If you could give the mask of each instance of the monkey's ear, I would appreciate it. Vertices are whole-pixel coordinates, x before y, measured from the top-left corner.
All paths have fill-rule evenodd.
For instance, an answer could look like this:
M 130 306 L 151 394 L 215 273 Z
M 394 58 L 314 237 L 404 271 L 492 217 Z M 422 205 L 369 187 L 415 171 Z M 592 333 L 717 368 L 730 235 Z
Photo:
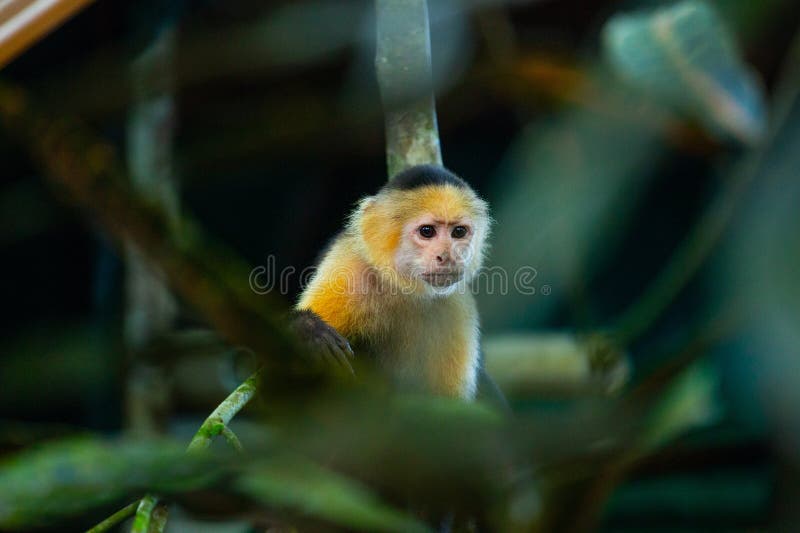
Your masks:
M 392 216 L 391 210 L 378 198 L 371 196 L 361 200 L 353 218 L 356 229 L 360 235 L 369 260 L 373 265 L 390 267 L 393 263 L 393 256 L 398 246 L 401 230 Z
M 374 224 L 373 219 L 376 214 L 376 200 L 374 196 L 368 196 L 360 200 L 356 209 L 353 214 L 353 218 L 362 233 L 363 233 L 365 226 Z
M 355 208 L 349 216 L 349 225 L 359 233 L 363 233 L 363 229 L 365 225 L 365 218 L 369 219 L 373 214 L 374 216 L 375 197 L 369 196 L 359 200 Z
M 358 209 L 362 214 L 365 213 L 373 207 L 376 201 L 375 196 L 369 196 L 360 200 L 358 205 Z

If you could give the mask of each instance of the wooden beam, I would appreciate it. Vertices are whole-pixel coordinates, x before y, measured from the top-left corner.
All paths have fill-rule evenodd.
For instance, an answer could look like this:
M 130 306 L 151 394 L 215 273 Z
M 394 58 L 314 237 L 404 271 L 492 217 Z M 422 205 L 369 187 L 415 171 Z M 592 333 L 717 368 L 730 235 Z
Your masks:
M 27 49 L 75 14 L 90 4 L 94 0 L 0 0 L 0 69 Z

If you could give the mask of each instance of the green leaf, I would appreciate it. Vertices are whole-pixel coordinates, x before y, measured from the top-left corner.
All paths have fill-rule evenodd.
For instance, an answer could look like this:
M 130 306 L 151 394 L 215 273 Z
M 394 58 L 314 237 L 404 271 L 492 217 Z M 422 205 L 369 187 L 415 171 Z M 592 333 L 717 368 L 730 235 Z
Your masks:
M 261 464 L 248 470 L 237 482 L 237 488 L 244 494 L 268 506 L 280 507 L 310 515 L 350 528 L 369 531 L 387 531 L 418 532 L 430 531 L 427 527 L 412 517 L 383 503 L 366 488 L 355 482 L 307 461 L 296 458 L 281 457 Z
M 716 12 L 706 2 L 688 0 L 652 12 L 615 16 L 604 26 L 603 37 L 606 55 L 617 72 L 633 86 L 648 92 L 653 96 L 694 115 L 713 131 L 721 131 L 746 143 L 756 143 L 766 132 L 766 109 L 764 95 L 759 83 L 749 67 L 741 59 L 733 41 Z
M 151 489 L 173 492 L 208 486 L 221 471 L 207 457 L 187 456 L 183 445 L 169 441 L 110 441 L 87 438 L 75 438 L 69 440 L 38 446 L 15 455 L 0 463 L 0 529 L 15 528 L 44 524 L 59 518 L 76 515 L 93 508 L 113 503 Z

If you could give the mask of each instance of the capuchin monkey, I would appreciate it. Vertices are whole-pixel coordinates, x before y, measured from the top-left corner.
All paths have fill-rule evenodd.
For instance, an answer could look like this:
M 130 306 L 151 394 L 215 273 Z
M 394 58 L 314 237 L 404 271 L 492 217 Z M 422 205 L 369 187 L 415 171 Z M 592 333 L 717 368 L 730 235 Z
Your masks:
M 490 229 L 488 206 L 462 179 L 441 167 L 420 164 L 397 174 L 375 195 L 361 199 L 341 234 L 335 238 L 296 305 L 293 327 L 317 354 L 351 371 L 350 359 L 355 355 L 368 357 L 386 377 L 400 389 L 471 400 L 480 388 L 503 407 L 505 400 L 481 368 L 479 318 L 469 283 L 481 266 Z

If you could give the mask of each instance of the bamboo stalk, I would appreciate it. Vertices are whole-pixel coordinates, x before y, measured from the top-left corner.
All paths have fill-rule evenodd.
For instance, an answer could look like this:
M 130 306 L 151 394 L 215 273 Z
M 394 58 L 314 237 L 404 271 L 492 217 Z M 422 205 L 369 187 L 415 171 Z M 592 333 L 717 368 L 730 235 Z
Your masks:
M 3 67 L 58 26 L 90 4 L 94 0 L 0 0 L 0 68 Z

